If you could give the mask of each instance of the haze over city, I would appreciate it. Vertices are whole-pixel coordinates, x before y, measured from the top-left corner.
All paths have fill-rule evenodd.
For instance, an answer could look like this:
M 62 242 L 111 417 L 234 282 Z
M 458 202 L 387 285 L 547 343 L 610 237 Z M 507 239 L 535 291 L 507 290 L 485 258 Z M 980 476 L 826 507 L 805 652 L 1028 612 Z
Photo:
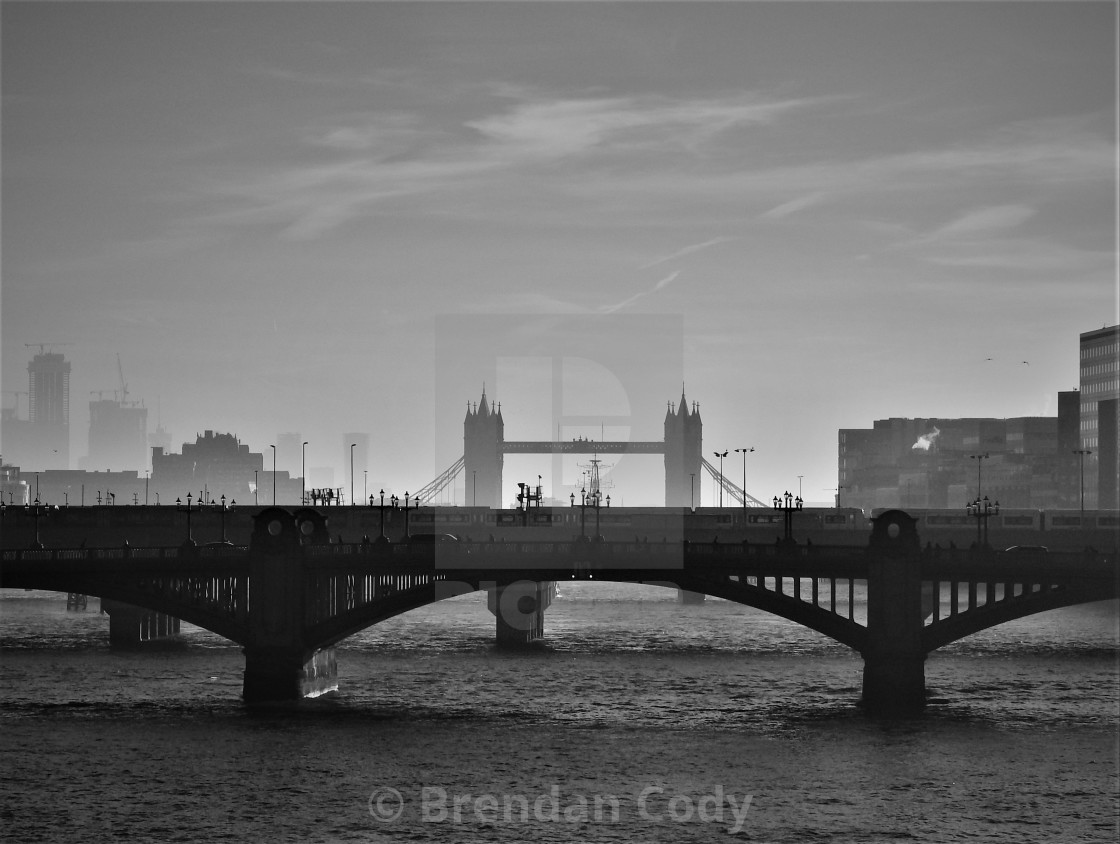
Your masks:
M 1078 334 L 1117 323 L 1116 4 L 1110 3 L 3 3 L 3 201 L 2 374 L 5 404 L 27 387 L 28 344 L 71 343 L 71 455 L 85 454 L 88 394 L 118 387 L 118 353 L 130 390 L 171 433 L 173 451 L 206 429 L 232 433 L 259 452 L 290 430 L 309 442 L 307 464 L 344 470 L 344 432 L 370 433 L 369 484 L 398 492 L 424 484 L 461 454 L 463 413 L 483 393 L 501 403 L 507 440 L 550 439 L 565 416 L 561 437 L 657 439 L 667 402 L 698 401 L 704 421 L 704 453 L 751 446 L 746 488 L 761 499 L 802 484 L 807 501 L 831 501 L 837 475 L 837 432 L 888 417 L 1055 416 L 1058 392 L 1078 386 Z M 621 504 L 662 504 L 660 459 L 628 456 L 611 492 Z M 557 492 L 548 458 L 506 457 L 506 489 L 541 473 Z M 738 482 L 741 464 L 732 450 L 725 471 Z M 630 372 L 641 372 L 641 390 L 625 392 Z

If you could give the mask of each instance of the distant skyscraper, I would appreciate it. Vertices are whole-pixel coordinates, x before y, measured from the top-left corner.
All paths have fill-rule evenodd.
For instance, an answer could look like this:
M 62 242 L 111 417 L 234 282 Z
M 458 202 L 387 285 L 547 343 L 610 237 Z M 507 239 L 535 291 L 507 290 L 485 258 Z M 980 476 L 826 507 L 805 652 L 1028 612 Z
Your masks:
M 303 469 L 302 465 L 303 457 L 303 440 L 299 432 L 286 432 L 277 434 L 277 470 L 286 471 L 293 477 L 299 477 Z
M 1120 398 L 1120 326 L 1112 326 L 1080 334 L 1080 432 L 1081 448 L 1093 451 L 1085 459 L 1085 507 L 1092 509 L 1098 508 L 1098 493 L 1101 479 L 1098 469 L 1102 449 L 1099 404 Z M 1116 442 L 1110 442 L 1104 450 L 1110 455 L 1116 455 Z M 1114 436 L 1115 424 L 1109 433 Z
M 2 421 L 2 441 L 0 445 L 6 461 L 30 470 L 69 469 L 69 381 L 71 366 L 60 353 L 41 353 L 28 364 L 29 382 L 29 418 L 25 420 L 16 419 L 16 413 L 4 413 Z
M 71 366 L 60 353 L 39 353 L 28 366 L 29 378 L 29 418 L 31 422 L 43 425 L 69 425 L 69 381 Z
M 147 424 L 147 409 L 138 403 L 101 399 L 90 402 L 89 455 L 85 462 L 85 468 L 95 471 L 110 470 L 133 470 L 143 472 L 148 463 Z

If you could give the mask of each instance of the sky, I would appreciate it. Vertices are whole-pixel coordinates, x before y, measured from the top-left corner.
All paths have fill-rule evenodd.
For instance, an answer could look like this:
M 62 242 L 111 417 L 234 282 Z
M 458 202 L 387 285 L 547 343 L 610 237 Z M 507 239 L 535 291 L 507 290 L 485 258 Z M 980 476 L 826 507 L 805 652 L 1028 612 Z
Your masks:
M 1115 2 L 540 3 L 324 2 L 3 2 L 2 57 L 0 368 L 6 406 L 27 388 L 28 344 L 55 343 L 71 362 L 72 464 L 88 451 L 88 394 L 118 389 L 117 355 L 130 391 L 171 434 L 173 451 L 207 429 L 232 434 L 262 453 L 285 431 L 308 440 L 307 465 L 345 471 L 345 432 L 369 432 L 368 483 L 387 492 L 419 488 L 462 454 L 462 419 L 469 401 L 500 401 L 507 439 L 659 439 L 668 402 L 699 403 L 706 457 L 730 449 L 724 471 L 742 485 L 744 447 L 747 490 L 762 501 L 791 488 L 810 502 L 831 502 L 837 479 L 837 431 L 891 417 L 1056 416 L 1058 392 L 1078 387 L 1078 334 L 1117 323 L 1117 6 Z M 661 458 L 628 456 L 605 460 L 615 504 L 663 504 Z M 528 455 L 506 458 L 505 489 L 541 473 L 548 493 L 566 499 L 582 468 Z M 300 469 L 298 455 L 279 455 L 280 468 Z

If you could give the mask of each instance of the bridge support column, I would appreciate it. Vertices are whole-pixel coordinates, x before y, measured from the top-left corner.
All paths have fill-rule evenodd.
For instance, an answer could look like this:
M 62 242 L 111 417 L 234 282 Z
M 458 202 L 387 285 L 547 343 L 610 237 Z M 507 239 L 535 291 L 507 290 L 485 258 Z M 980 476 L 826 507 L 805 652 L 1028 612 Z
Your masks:
M 101 609 L 109 615 L 109 638 L 111 647 L 120 648 L 133 648 L 150 641 L 173 638 L 179 634 L 181 622 L 178 618 L 122 602 L 102 598 Z
M 287 510 L 273 507 L 254 515 L 255 528 L 250 541 L 250 593 L 249 636 L 244 648 L 246 663 L 243 685 L 243 696 L 246 703 L 290 701 L 337 691 L 337 671 L 334 647 L 317 648 L 304 640 L 307 592 L 301 537 L 313 537 L 316 529 L 310 522 L 304 522 L 305 531 Z
M 337 668 L 335 648 L 327 648 L 316 651 L 309 655 L 301 649 L 285 647 L 253 646 L 244 648 L 246 663 L 243 686 L 243 698 L 248 703 L 254 703 L 299 700 L 337 691 Z
M 869 713 L 877 715 L 905 715 L 920 712 L 925 706 L 924 664 L 926 656 L 922 646 L 923 617 L 920 549 L 913 519 L 900 511 L 889 511 L 875 520 L 869 551 L 867 590 L 867 645 L 864 650 L 863 703 Z
M 544 638 L 544 611 L 550 604 L 555 592 L 555 582 L 520 581 L 509 585 L 495 586 L 488 588 L 488 608 L 496 617 L 496 642 L 499 647 L 514 647 L 523 646 L 535 639 Z

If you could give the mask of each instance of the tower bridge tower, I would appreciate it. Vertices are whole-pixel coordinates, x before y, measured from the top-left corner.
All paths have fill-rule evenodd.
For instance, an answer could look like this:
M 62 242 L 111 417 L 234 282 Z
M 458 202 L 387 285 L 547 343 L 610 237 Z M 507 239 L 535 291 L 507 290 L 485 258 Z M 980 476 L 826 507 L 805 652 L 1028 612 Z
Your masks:
M 698 404 L 694 403 L 690 410 L 683 389 L 680 404 L 675 408 L 669 403 L 664 424 L 665 438 L 665 506 L 698 506 L 700 502 L 700 483 L 702 468 L 702 424 Z
M 488 402 L 484 387 L 480 403 L 469 404 L 464 423 L 464 465 L 466 489 L 466 501 L 470 505 L 498 508 L 502 507 L 502 473 L 504 458 L 504 421 L 499 407 L 493 409 Z

